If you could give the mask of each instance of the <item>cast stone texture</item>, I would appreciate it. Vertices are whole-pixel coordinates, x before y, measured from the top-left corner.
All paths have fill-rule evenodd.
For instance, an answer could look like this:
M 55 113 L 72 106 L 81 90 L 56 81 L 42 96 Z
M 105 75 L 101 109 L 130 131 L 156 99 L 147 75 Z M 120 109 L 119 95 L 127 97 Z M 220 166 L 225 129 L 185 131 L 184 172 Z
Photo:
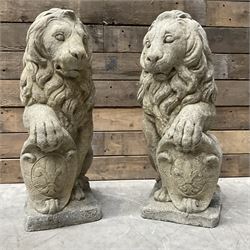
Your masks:
M 22 173 L 28 193 L 27 216 L 34 213 L 29 209 L 34 209 L 44 219 L 43 214 L 58 216 L 56 214 L 61 211 L 72 201 L 79 201 L 78 206 L 83 205 L 81 199 L 89 199 L 85 194 L 86 189 L 90 192 L 87 178 L 85 175 L 91 164 L 93 156 L 91 145 L 93 130 L 92 113 L 95 88 L 92 81 L 91 54 L 89 36 L 85 27 L 72 10 L 64 10 L 57 8 L 53 8 L 38 15 L 30 27 L 27 34 L 27 44 L 23 59 L 24 68 L 20 79 L 20 96 L 25 108 L 23 116 L 24 125 L 29 132 L 29 136 L 22 148 L 20 160 Z M 54 228 L 53 220 L 49 220 L 52 222 L 47 224 L 47 228 Z M 100 213 L 94 219 L 100 219 Z M 63 226 L 63 219 L 58 225 Z M 78 221 L 83 223 L 84 219 Z M 28 220 L 34 222 L 38 220 Z M 37 226 L 33 227 L 38 230 Z M 95 207 L 99 211 L 101 210 Z
M 192 19 L 190 15 L 179 10 L 165 11 L 153 22 L 144 38 L 143 45 L 144 45 L 140 60 L 142 71 L 140 79 L 140 88 L 138 92 L 138 99 L 144 109 L 143 128 L 149 150 L 149 154 L 152 164 L 159 174 L 159 187 L 154 193 L 154 199 L 159 202 L 166 203 L 171 202 L 180 213 L 177 217 L 184 214 L 200 213 L 208 208 L 216 189 L 221 167 L 222 153 L 218 141 L 208 131 L 215 116 L 215 102 L 217 91 L 213 76 L 214 70 L 211 57 L 211 53 L 205 32 L 199 23 Z

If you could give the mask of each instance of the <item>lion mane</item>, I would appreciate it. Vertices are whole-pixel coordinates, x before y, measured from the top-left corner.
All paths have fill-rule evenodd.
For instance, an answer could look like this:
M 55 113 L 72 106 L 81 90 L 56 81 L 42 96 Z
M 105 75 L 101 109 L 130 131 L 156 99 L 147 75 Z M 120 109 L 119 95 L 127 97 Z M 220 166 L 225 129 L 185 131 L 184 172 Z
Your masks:
M 93 109 L 94 86 L 91 77 L 91 50 L 89 47 L 89 43 L 87 42 L 85 49 L 88 55 L 88 65 L 80 72 L 80 76 L 76 79 L 66 78 L 57 74 L 54 69 L 52 64 L 53 58 L 49 57 L 47 52 L 43 43 L 43 35 L 49 23 L 54 20 L 61 20 L 68 19 L 81 27 L 86 35 L 87 40 L 88 42 L 89 38 L 85 28 L 80 19 L 76 17 L 73 11 L 69 10 L 63 10 L 54 8 L 39 14 L 28 30 L 26 40 L 27 44 L 23 59 L 24 68 L 20 80 L 20 97 L 24 105 L 29 106 L 36 103 L 45 104 L 53 108 L 62 124 L 69 132 L 75 131 L 84 122 L 84 118 L 87 112 Z
M 214 81 L 213 74 L 214 71 L 212 63 L 211 53 L 205 32 L 198 22 L 192 19 L 190 15 L 181 11 L 174 10 L 162 13 L 152 24 L 149 29 L 149 31 L 161 21 L 166 21 L 165 25 L 171 25 L 172 22 L 177 22 L 181 24 L 186 32 L 185 36 L 186 42 L 186 52 L 181 64 L 176 67 L 165 77 L 163 81 L 156 80 L 153 73 L 146 72 L 143 68 L 140 80 L 140 87 L 138 93 L 138 101 L 143 105 L 144 98 L 148 98 L 154 105 L 154 115 L 162 118 L 161 114 L 172 118 L 173 114 L 177 114 L 185 105 L 199 102 L 214 103 L 216 98 L 217 88 Z M 146 113 L 153 113 L 145 109 Z

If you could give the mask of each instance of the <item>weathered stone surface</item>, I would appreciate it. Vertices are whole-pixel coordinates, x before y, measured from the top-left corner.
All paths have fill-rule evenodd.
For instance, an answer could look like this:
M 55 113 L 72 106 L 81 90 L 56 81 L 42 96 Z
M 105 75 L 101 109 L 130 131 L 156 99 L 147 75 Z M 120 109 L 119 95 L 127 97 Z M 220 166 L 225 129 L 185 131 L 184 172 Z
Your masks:
M 96 221 L 101 219 L 102 215 L 101 209 L 97 201 L 90 190 L 89 192 L 85 192 L 85 199 L 79 200 L 73 200 L 61 211 L 57 213 L 53 214 L 42 214 L 31 208 L 28 201 L 25 207 L 25 215 L 26 213 L 25 222 L 25 231 L 35 231 L 51 229 L 55 228 L 68 226 L 85 223 Z
M 140 82 L 141 86 L 138 92 L 138 100 L 144 109 L 143 128 L 149 150 L 149 154 L 152 164 L 159 174 L 161 186 L 154 192 L 155 206 L 162 206 L 171 204 L 180 211 L 190 214 L 193 219 L 197 217 L 191 214 L 204 212 L 208 207 L 215 191 L 220 173 L 222 154 L 218 141 L 208 132 L 215 114 L 215 102 L 217 90 L 213 75 L 212 55 L 210 50 L 205 32 L 199 23 L 192 19 L 190 15 L 178 10 L 162 12 L 153 23 L 144 38 L 144 45 L 140 60 L 142 71 Z
M 38 15 L 30 27 L 27 34 L 27 46 L 23 57 L 24 67 L 20 82 L 20 96 L 25 108 L 23 116 L 24 125 L 29 132 L 29 136 L 23 146 L 20 157 L 22 174 L 27 190 L 30 205 L 39 213 L 46 214 L 55 214 L 55 216 L 40 217 L 32 212 L 33 217 L 29 217 L 27 228 L 32 228 L 32 223 L 35 223 L 34 228 L 39 229 L 37 217 L 43 218 L 44 227 L 52 228 L 58 226 L 84 221 L 85 201 L 80 202 L 85 196 L 85 191 L 89 189 L 88 179 L 85 175 L 92 162 L 93 155 L 91 145 L 93 130 L 92 112 L 95 88 L 92 81 L 91 52 L 89 41 L 89 36 L 84 26 L 72 10 L 53 8 Z M 69 204 L 70 208 L 64 209 L 70 199 L 77 201 L 82 210 Z M 72 216 L 65 218 L 61 217 L 68 211 Z M 47 226 L 45 217 L 51 224 Z M 61 214 L 56 214 L 65 209 Z
M 179 210 L 174 206 L 172 202 L 159 202 L 154 199 L 154 194 L 156 187 L 151 194 L 147 205 L 142 208 L 142 217 L 146 219 L 151 219 L 165 221 L 178 223 L 197 226 L 212 228 L 217 226 L 219 222 L 221 209 L 222 205 L 221 198 L 221 192 L 219 187 L 218 187 L 212 198 L 211 202 L 209 206 L 206 210 L 199 213 L 189 213 L 183 212 Z
M 1 250 L 44 250 L 48 249 L 57 250 L 65 249 L 66 250 L 94 250 L 98 249 L 103 250 L 167 250 L 249 250 L 250 240 L 249 228 L 250 222 L 249 197 L 250 183 L 250 178 L 244 178 L 221 178 L 219 182 L 222 192 L 223 207 L 219 226 L 210 230 L 204 227 L 191 226 L 161 221 L 144 219 L 140 216 L 142 206 L 147 203 L 149 195 L 154 184 L 154 180 L 138 180 L 94 181 L 90 183 L 95 196 L 101 204 L 104 217 L 104 219 L 96 222 L 61 228 L 60 229 L 48 230 L 32 233 L 28 233 L 23 230 L 23 219 L 24 215 L 23 206 L 26 197 L 24 184 L 8 184 L 0 185 L 0 234 Z

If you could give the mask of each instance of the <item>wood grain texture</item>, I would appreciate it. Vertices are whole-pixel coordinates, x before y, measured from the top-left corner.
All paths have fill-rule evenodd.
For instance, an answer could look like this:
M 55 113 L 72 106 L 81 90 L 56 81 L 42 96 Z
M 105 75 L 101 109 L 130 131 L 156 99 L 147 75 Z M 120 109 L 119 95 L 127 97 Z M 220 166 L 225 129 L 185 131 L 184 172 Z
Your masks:
M 249 2 L 250 0 L 207 0 L 207 2 L 212 1 L 212 2 L 217 1 L 221 1 L 226 2 L 224 1 L 229 2 Z
M 63 0 L 52 0 L 54 1 L 45 0 L 41 1 L 37 0 L 30 1 L 26 0 L 6 0 L 0 2 L 0 20 L 7 22 L 33 22 L 35 17 L 41 12 L 50 8 L 57 7 L 67 9 L 73 9 L 78 16 L 79 16 L 84 23 L 129 24 L 149 25 L 157 16 L 157 15 L 164 11 L 175 9 L 183 10 L 190 13 L 194 19 L 198 20 L 201 24 L 205 24 L 206 20 L 206 0 L 167 0 L 169 1 L 161 0 L 128 0 L 130 1 L 124 0 L 73 0 L 69 1 Z
M 0 1 L 0 20 L 3 22 L 33 22 L 35 17 L 41 12 L 50 8 L 55 7 L 74 10 L 84 23 L 107 24 L 116 24 L 148 25 L 163 11 L 175 9 L 183 10 L 191 14 L 194 19 L 198 21 L 203 25 L 216 26 L 247 27 L 248 25 L 249 3 L 242 1 L 233 2 L 229 1 L 217 1 L 195 0 L 153 0 L 131 0 L 127 1 L 123 0 L 97 0 L 93 1 L 89 0 L 73 0 L 69 1 L 63 0 L 55 0 L 51 1 L 47 0 L 40 1 L 36 0 L 31 1 L 27 0 L 21 0 L 17 1 L 13 0 L 7 0 L 3 1 Z
M 149 27 L 139 26 L 112 26 L 90 25 L 86 25 L 87 28 L 92 38 L 93 50 L 95 52 L 141 52 L 143 38 Z M 249 53 L 249 48 L 248 44 L 249 36 L 249 28 L 237 28 L 205 27 L 210 47 L 213 53 Z M 0 47 L 0 51 L 22 51 L 25 49 L 26 43 L 25 39 L 27 31 L 30 25 L 29 23 L 2 23 L 0 27 L 1 40 Z
M 87 174 L 90 180 L 103 180 L 126 179 L 148 179 L 155 178 L 156 174 L 149 161 L 147 156 L 103 156 L 99 157 L 94 157 L 92 165 Z M 221 177 L 246 177 L 250 176 L 250 170 L 249 166 L 250 156 L 249 154 L 235 154 L 231 155 L 224 155 L 222 163 Z M 19 159 L 0 159 L 0 183 L 18 183 L 23 182 L 22 175 L 21 175 Z
M 140 53 L 93 53 L 93 79 L 98 80 L 125 80 L 123 79 L 132 80 L 138 80 L 141 72 L 141 68 L 139 62 Z M 215 69 L 215 79 L 249 79 L 249 56 L 246 54 L 214 54 L 213 58 Z M 22 60 L 23 52 L 0 52 L 0 79 L 19 79 L 22 69 Z
M 95 107 L 139 107 L 139 103 L 137 101 L 137 93 L 139 86 L 139 81 L 114 81 L 110 80 L 104 81 L 100 81 L 96 80 L 94 83 L 96 88 L 95 103 Z M 231 81 L 217 80 L 216 82 L 218 89 L 218 93 L 216 102 L 216 106 L 249 106 L 249 102 L 250 90 L 248 81 Z M 0 80 L 0 107 L 19 107 L 23 106 L 21 103 L 19 96 L 19 80 Z
M 96 88 L 95 101 L 95 107 L 138 107 L 139 105 L 137 101 L 137 92 L 139 87 L 137 81 L 115 81 L 111 80 L 101 81 L 96 80 L 94 83 Z M 0 80 L 0 107 L 17 107 L 22 106 L 19 96 L 19 80 Z M 240 97 L 243 100 L 238 100 L 242 103 L 245 101 Z
M 104 52 L 142 52 L 142 42 L 145 35 L 149 27 L 133 26 L 104 26 Z M 249 53 L 249 47 L 248 43 L 249 37 L 249 28 L 225 28 L 205 27 L 205 29 L 209 43 L 209 45 L 213 53 Z
M 208 1 L 207 4 L 207 20 L 206 25 L 209 26 L 220 26 L 241 27 L 249 27 L 249 14 L 250 6 L 248 2 L 244 2 L 238 1 L 239 2 L 219 1 Z
M 144 136 L 141 131 L 126 131 L 122 132 L 95 132 L 94 135 L 92 144 L 95 157 L 96 156 L 116 156 L 143 155 L 147 155 L 147 148 Z M 238 131 L 212 131 L 211 133 L 215 135 L 218 139 L 222 148 L 222 151 L 226 154 L 235 154 L 250 153 L 250 131 L 236 130 Z M 21 150 L 22 145 L 27 138 L 27 133 L 2 133 L 0 136 L 0 158 L 18 158 Z
M 1 41 L 0 46 L 0 50 L 3 51 L 24 51 L 24 50 L 26 46 L 26 37 L 27 31 L 30 26 L 30 23 L 2 23 L 0 26 Z M 104 35 L 103 32 L 103 26 L 101 25 L 86 25 L 86 27 L 92 39 L 91 40 L 92 48 L 94 52 L 103 52 L 104 41 L 103 40 Z
M 107 24 L 117 24 L 148 25 L 163 11 L 175 9 L 183 10 L 191 14 L 192 17 L 203 25 L 214 26 L 225 26 L 246 27 L 249 25 L 248 18 L 249 3 L 242 1 L 233 2 L 227 1 L 186 0 L 153 0 L 131 0 L 127 1 L 123 0 L 97 0 L 93 1 L 89 0 L 73 0 L 69 1 L 63 0 L 55 0 L 51 1 L 47 0 L 40 1 L 36 0 L 31 1 L 27 0 L 21 0 L 17 1 L 13 0 L 0 1 L 0 20 L 3 22 L 33 22 L 35 17 L 41 12 L 50 8 L 55 7 L 74 10 L 84 23 Z
M 92 37 L 93 47 L 93 76 L 96 89 L 95 109 L 93 114 L 95 131 L 93 140 L 94 160 L 88 175 L 91 180 L 132 179 L 155 178 L 155 173 L 148 160 L 145 140 L 142 131 L 142 111 L 136 99 L 139 77 L 141 70 L 139 59 L 142 46 L 142 40 L 148 28 L 157 15 L 166 10 L 176 9 L 183 10 L 191 14 L 194 19 L 201 23 L 206 31 L 213 56 L 218 94 L 216 103 L 217 109 L 217 116 L 213 126 L 213 132 L 217 137 L 225 154 L 223 160 L 221 177 L 229 177 L 250 176 L 249 89 L 249 45 L 249 13 L 250 5 L 248 0 L 144 0 L 46 0 L 0 0 L 0 65 L 0 90 L 0 154 L 0 183 L 17 183 L 22 181 L 18 159 L 22 145 L 27 136 L 22 124 L 22 105 L 19 99 L 19 79 L 22 69 L 22 57 L 25 46 L 25 38 L 27 30 L 30 24 L 39 13 L 53 7 L 73 9 L 86 25 Z
M 79 16 L 80 16 L 84 23 L 102 23 L 103 19 L 103 0 L 94 0 L 96 1 L 88 0 L 52 0 L 54 1 L 46 0 L 41 1 L 39 0 L 35 0 L 31 1 L 27 0 L 5 0 L 0 2 L 0 20 L 3 22 L 33 22 L 37 15 L 46 10 L 53 8 L 72 9 Z
M 94 131 L 129 131 L 142 130 L 142 125 L 143 113 L 141 108 L 95 108 L 93 113 L 94 127 Z M 217 113 L 216 118 L 212 126 L 212 130 L 232 130 L 249 129 L 249 107 L 217 107 Z M 22 120 L 23 108 L 0 108 L 0 132 L 6 133 L 21 132 L 27 132 L 23 125 Z

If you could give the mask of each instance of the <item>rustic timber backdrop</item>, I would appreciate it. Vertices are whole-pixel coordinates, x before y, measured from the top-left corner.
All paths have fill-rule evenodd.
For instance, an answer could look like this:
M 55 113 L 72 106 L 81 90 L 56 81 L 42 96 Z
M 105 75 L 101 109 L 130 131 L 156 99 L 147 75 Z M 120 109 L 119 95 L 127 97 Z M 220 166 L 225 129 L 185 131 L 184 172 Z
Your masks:
M 141 131 L 142 125 L 142 111 L 136 100 L 136 96 L 140 71 L 139 58 L 142 47 L 142 40 L 148 26 L 156 17 L 160 13 L 166 10 L 177 9 L 187 11 L 199 22 L 204 26 L 207 33 L 211 48 L 214 54 L 215 76 L 219 92 L 217 100 L 217 118 L 213 128 L 213 133 L 218 137 L 224 152 L 222 171 L 221 176 L 227 177 L 238 176 L 250 176 L 249 167 L 249 81 L 249 1 L 171 0 L 104 0 L 100 1 L 72 0 L 68 1 L 64 0 L 0 0 L 0 80 L 0 159 L 0 183 L 9 183 L 22 182 L 19 164 L 19 153 L 27 134 L 22 124 L 23 107 L 19 99 L 19 79 L 22 69 L 22 58 L 25 45 L 25 38 L 27 30 L 30 24 L 39 13 L 53 7 L 68 8 L 74 10 L 87 26 L 93 38 L 93 78 L 97 89 L 94 113 L 94 134 L 93 145 L 95 158 L 88 174 L 91 180 L 110 179 L 135 179 L 152 178 L 156 175 L 148 162 L 146 145 Z

